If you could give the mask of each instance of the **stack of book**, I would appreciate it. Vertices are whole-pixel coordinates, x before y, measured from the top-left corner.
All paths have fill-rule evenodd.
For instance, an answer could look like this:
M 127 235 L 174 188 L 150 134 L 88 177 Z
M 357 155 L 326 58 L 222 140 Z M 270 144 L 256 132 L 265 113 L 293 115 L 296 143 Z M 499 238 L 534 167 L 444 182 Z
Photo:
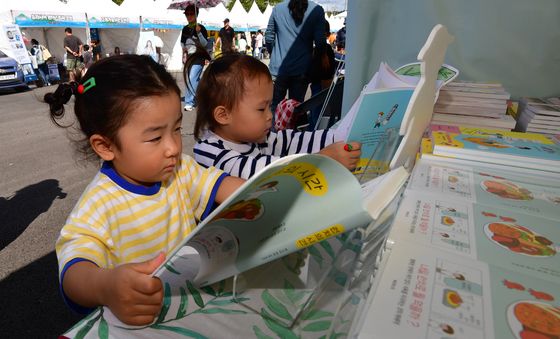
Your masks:
M 550 98 L 546 99 L 532 98 L 523 98 L 520 102 L 520 109 L 515 130 L 523 132 L 537 132 L 549 134 L 556 134 L 560 133 L 560 98 Z
M 438 98 L 434 107 L 434 113 L 432 117 L 432 122 L 436 124 L 459 124 L 465 126 L 473 127 L 513 129 L 515 126 L 515 120 L 510 116 L 506 114 L 510 97 L 509 93 L 505 91 L 501 84 L 489 83 L 459 82 L 451 82 L 440 89 Z
M 459 126 L 439 125 L 430 125 L 429 142 L 425 140 L 421 152 L 423 158 L 430 158 L 445 157 L 501 166 L 560 173 L 560 145 L 558 137 L 535 133 L 510 132 L 497 129 L 472 128 Z
M 368 297 L 370 307 L 365 313 L 356 338 L 560 338 L 560 229 L 557 224 L 560 217 L 560 192 L 559 175 L 550 173 L 530 174 L 524 170 L 498 169 L 470 162 L 459 165 L 441 157 L 438 161 L 421 159 L 416 165 L 396 215 L 376 278 L 377 284 Z

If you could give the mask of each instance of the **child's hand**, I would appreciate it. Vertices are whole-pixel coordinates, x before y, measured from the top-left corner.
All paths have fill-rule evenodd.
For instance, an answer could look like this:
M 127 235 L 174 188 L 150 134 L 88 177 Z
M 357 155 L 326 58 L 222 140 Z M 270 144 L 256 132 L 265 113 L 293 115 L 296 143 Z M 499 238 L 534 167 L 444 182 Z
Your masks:
M 348 169 L 351 170 L 355 169 L 361 154 L 361 144 L 357 142 L 336 142 L 322 149 L 319 153 L 320 154 L 330 157 L 340 163 Z M 348 144 L 350 146 L 345 146 Z
M 162 282 L 157 278 L 152 278 L 151 275 L 156 268 L 165 260 L 165 255 L 161 252 L 156 258 L 141 263 L 125 264 L 114 269 L 110 270 L 104 294 L 104 304 L 123 322 L 130 325 L 146 325 L 151 323 L 158 314 L 162 305 L 163 295 Z

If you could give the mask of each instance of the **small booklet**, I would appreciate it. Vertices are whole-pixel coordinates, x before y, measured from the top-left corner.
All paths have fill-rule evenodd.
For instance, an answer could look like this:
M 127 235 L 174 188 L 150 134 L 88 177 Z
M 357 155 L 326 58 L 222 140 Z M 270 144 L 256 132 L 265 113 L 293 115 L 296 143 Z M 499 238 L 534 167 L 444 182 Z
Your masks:
M 187 280 L 198 286 L 208 285 L 284 256 L 357 227 L 364 226 L 377 219 L 388 205 L 399 196 L 401 189 L 408 177 L 408 173 L 402 166 L 361 186 L 351 172 L 331 158 L 313 154 L 299 154 L 285 157 L 274 162 L 252 177 L 193 230 L 175 250 L 168 254 L 167 259 L 153 274 L 165 281 L 183 283 Z

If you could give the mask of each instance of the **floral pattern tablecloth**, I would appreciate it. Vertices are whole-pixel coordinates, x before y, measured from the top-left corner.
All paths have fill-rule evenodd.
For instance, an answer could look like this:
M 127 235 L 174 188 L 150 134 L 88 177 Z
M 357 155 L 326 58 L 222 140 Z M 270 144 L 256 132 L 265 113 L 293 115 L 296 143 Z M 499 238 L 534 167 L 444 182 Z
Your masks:
M 176 287 L 164 281 L 164 303 L 161 311 L 154 323 L 148 326 L 132 328 L 120 323 L 107 308 L 99 308 L 74 326 L 64 336 L 70 338 L 216 338 L 332 338 L 346 337 L 356 307 L 364 297 L 349 292 L 348 283 L 354 268 L 350 264 L 360 251 L 360 245 L 353 242 L 347 233 L 317 244 L 302 252 L 298 252 L 244 273 L 235 279 L 231 278 L 209 286 L 197 288 L 188 281 Z

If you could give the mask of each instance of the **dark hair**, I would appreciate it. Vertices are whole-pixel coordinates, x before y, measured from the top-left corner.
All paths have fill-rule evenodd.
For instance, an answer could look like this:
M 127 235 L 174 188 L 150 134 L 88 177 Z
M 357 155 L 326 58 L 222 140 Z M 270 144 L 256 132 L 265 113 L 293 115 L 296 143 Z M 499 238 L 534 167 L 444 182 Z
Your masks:
M 68 27 L 66 27 L 64 31 L 67 33 L 72 33 L 72 28 Z
M 84 51 L 88 51 L 90 47 L 89 45 L 85 44 L 84 46 L 83 44 L 83 49 Z
M 290 0 L 288 6 L 291 15 L 297 25 L 301 24 L 303 20 L 306 11 L 308 7 L 308 0 Z
M 257 59 L 247 55 L 238 53 L 227 53 L 211 62 L 205 71 L 199 83 L 196 94 L 197 106 L 197 114 L 194 129 L 194 138 L 198 140 L 203 130 L 208 128 L 212 130 L 218 125 L 212 114 L 217 106 L 223 106 L 227 109 L 231 109 L 235 108 L 245 92 L 245 84 L 246 80 L 253 79 L 262 76 L 266 77 L 270 82 L 272 79 L 268 67 L 263 63 Z
M 116 55 L 120 55 L 121 53 L 120 49 L 117 45 L 114 49 L 114 54 Z
M 32 38 L 34 39 L 31 39 L 31 44 L 34 45 L 38 45 L 39 43 L 36 39 Z
M 81 82 L 82 84 L 91 79 L 95 80 L 95 85 L 87 89 L 85 93 L 78 94 L 78 82 L 61 83 L 54 93 L 46 93 L 43 100 L 50 105 L 50 117 L 55 124 L 66 129 L 69 125 L 63 125 L 58 121 L 64 117 L 65 110 L 64 106 L 74 94 L 75 98 L 74 110 L 82 136 L 81 140 L 75 140 L 78 151 L 82 152 L 87 159 L 95 155 L 89 144 L 89 138 L 96 133 L 106 137 L 120 147 L 117 132 L 125 123 L 127 118 L 139 99 L 154 96 L 162 96 L 175 92 L 180 98 L 180 91 L 173 77 L 166 71 L 164 67 L 156 63 L 151 57 L 144 55 L 122 55 L 102 59 L 91 66 Z
M 192 4 L 191 4 L 189 5 L 188 5 L 185 9 L 183 13 L 186 14 L 186 12 L 190 10 L 195 12 L 195 14 L 197 17 L 199 13 L 199 9 L 198 6 L 196 6 Z

